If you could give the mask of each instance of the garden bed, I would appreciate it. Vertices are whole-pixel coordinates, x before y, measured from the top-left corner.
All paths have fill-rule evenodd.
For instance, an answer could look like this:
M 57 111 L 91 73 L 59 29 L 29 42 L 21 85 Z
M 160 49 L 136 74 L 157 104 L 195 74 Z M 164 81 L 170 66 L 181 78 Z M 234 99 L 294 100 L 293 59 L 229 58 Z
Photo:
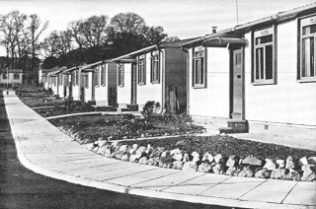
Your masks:
M 148 137 L 167 136 L 200 133 L 204 132 L 204 128 L 190 124 L 190 119 L 185 116 L 181 116 L 153 117 L 149 119 L 142 119 L 139 117 L 129 114 L 123 114 L 119 115 L 112 115 L 90 116 L 81 116 L 49 120 L 56 126 L 68 130 L 77 136 L 77 140 L 81 143 L 91 143 L 100 139 L 109 140 L 132 139 Z
M 89 104 L 83 103 L 76 101 L 69 103 L 64 100 L 52 95 L 52 93 L 41 88 L 35 87 L 22 87 L 16 90 L 16 93 L 23 103 L 32 108 L 38 113 L 44 117 L 54 116 L 72 113 L 83 112 L 90 112 L 98 110 Z

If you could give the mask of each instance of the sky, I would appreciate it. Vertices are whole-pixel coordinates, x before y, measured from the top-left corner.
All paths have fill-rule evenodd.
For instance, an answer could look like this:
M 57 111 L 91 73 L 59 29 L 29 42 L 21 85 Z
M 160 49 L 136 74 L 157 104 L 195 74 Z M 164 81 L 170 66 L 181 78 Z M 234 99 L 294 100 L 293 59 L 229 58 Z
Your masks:
M 34 13 L 38 14 L 43 22 L 49 20 L 49 26 L 41 38 L 45 38 L 52 30 L 61 30 L 65 29 L 70 21 L 76 20 L 89 17 L 93 15 L 106 15 L 110 18 L 119 13 L 129 12 L 133 12 L 143 17 L 148 25 L 163 26 L 166 33 L 170 36 L 176 36 L 180 38 L 189 38 L 203 35 L 211 32 L 211 26 L 217 26 L 219 31 L 237 25 L 236 5 L 236 1 L 238 6 L 238 23 L 241 24 L 268 16 L 283 11 L 288 10 L 312 3 L 316 3 L 316 0 L 67 0 L 0 0 L 0 15 L 3 15 L 13 10 L 17 10 L 28 15 Z M 5 55 L 4 49 L 0 47 L 0 57 Z

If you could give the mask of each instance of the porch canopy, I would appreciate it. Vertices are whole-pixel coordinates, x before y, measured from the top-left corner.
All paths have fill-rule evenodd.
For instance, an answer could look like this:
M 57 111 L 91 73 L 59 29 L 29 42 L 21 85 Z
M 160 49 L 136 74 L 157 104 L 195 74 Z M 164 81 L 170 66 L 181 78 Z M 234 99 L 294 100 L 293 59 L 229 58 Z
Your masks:
M 65 70 L 66 70 L 66 67 L 63 67 L 59 69 L 51 72 L 47 73 L 47 76 L 54 77 L 56 77 L 57 76 Z
M 222 34 L 212 34 L 211 36 L 207 36 L 201 37 L 185 43 L 181 46 L 185 48 L 195 46 L 200 45 L 208 47 L 226 47 L 232 45 L 241 45 L 243 46 L 248 44 L 246 43 L 248 43 L 246 39 L 232 36 L 226 36 Z
M 219 37 L 213 37 L 202 41 L 202 45 L 208 47 L 226 47 L 230 45 L 247 45 L 247 40 L 242 38 L 230 37 L 223 37 L 217 36 Z
M 79 69 L 77 68 L 79 67 L 76 66 L 72 67 L 68 69 L 67 68 L 64 72 L 63 70 L 63 74 L 71 74 L 73 71 Z
M 101 64 L 105 62 L 103 61 L 99 61 L 91 64 L 89 64 L 79 67 L 79 71 L 84 72 L 94 72 L 94 71 L 93 67 Z

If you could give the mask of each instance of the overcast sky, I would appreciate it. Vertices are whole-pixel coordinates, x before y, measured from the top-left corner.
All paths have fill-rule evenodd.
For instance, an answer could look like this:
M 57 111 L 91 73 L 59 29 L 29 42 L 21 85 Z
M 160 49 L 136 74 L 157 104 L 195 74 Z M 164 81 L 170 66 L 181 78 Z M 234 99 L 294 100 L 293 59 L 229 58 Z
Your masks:
M 203 35 L 210 32 L 213 25 L 218 26 L 219 30 L 234 26 L 237 22 L 236 13 L 236 0 L 67 0 L 0 0 L 0 14 L 5 14 L 13 10 L 18 10 L 23 13 L 28 14 L 37 13 L 43 21 L 49 21 L 49 26 L 42 38 L 53 30 L 60 30 L 65 29 L 70 21 L 88 17 L 94 15 L 106 15 L 110 18 L 118 13 L 125 12 L 134 12 L 143 17 L 148 25 L 160 25 L 164 27 L 166 33 L 170 36 L 176 36 L 180 38 L 188 38 Z M 271 15 L 282 11 L 291 9 L 316 2 L 315 0 L 238 0 L 239 24 L 251 21 Z M 0 50 L 0 55 L 4 55 L 4 50 Z

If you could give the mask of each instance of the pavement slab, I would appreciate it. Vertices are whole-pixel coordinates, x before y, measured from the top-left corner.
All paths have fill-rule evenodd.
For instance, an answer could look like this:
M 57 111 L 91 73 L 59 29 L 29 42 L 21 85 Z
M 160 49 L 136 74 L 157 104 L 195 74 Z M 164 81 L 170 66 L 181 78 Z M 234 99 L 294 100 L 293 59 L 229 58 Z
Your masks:
M 202 193 L 201 194 L 201 195 L 208 196 L 220 197 L 231 198 L 237 199 L 257 186 L 261 184 L 265 181 L 264 179 L 250 178 L 233 177 L 211 187 Z
M 87 150 L 85 146 L 80 145 L 72 140 L 72 139 L 24 104 L 15 96 L 13 91 L 4 96 L 7 112 L 15 142 L 19 159 L 24 166 L 38 173 L 55 178 L 91 187 L 144 196 L 185 201 L 189 202 L 236 207 L 268 209 L 276 208 L 293 209 L 316 209 L 316 182 L 297 182 L 278 180 L 270 180 L 251 178 L 241 178 L 222 175 L 208 174 L 167 169 L 134 163 L 126 162 L 104 157 Z
M 281 203 L 284 198 L 290 193 L 291 189 L 295 186 L 297 182 L 293 181 L 283 181 L 281 186 L 278 184 L 279 180 L 269 179 L 264 182 L 257 187 L 250 191 L 246 194 L 241 197 L 240 198 L 240 199 L 245 200 L 253 200 L 269 202 Z
M 298 182 L 291 192 L 286 196 L 282 203 L 295 204 L 302 204 L 306 205 L 315 206 L 316 204 L 316 182 L 311 183 L 307 182 Z

